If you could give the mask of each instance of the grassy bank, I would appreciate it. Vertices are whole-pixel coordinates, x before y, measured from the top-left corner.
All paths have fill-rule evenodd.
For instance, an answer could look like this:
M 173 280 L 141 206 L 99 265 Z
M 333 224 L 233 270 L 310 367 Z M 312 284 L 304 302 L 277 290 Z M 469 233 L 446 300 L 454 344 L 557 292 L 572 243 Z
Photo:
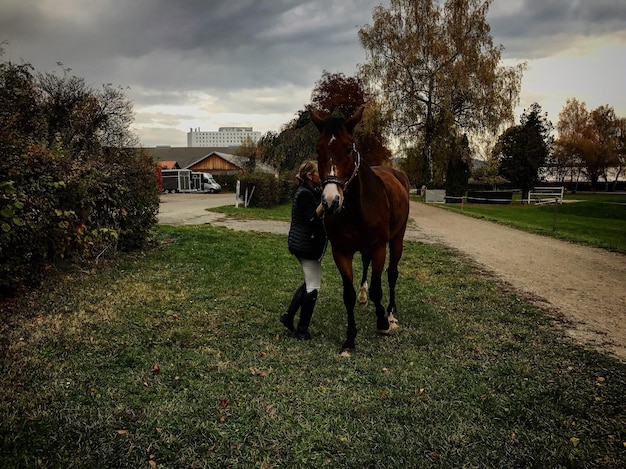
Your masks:
M 459 204 L 445 204 L 440 206 L 470 216 L 483 218 L 505 224 L 522 230 L 623 253 L 626 253 L 626 194 L 571 194 L 566 196 L 564 203 L 556 207 L 556 230 L 554 230 L 555 205 L 522 205 L 517 197 L 511 205 Z
M 377 337 L 372 306 L 358 312 L 357 352 L 348 360 L 337 355 L 346 331 L 339 279 L 329 255 L 324 260 L 323 288 L 312 322 L 313 341 L 300 342 L 287 335 L 277 320 L 300 280 L 300 268 L 287 252 L 285 236 L 237 232 L 211 227 L 160 227 L 161 248 L 147 254 L 110 263 L 94 272 L 67 273 L 26 299 L 3 306 L 0 388 L 0 467 L 114 467 L 118 468 L 281 467 L 623 467 L 626 462 L 626 364 L 569 342 L 556 332 L 549 318 L 447 250 L 408 242 L 397 292 L 401 329 L 389 337 Z
M 240 218 L 246 218 L 261 219 L 281 221 L 290 221 L 292 204 L 285 204 L 276 206 L 269 209 L 263 208 L 248 207 L 246 208 L 242 206 L 237 207 L 230 205 L 221 207 L 211 208 L 210 211 L 214 212 L 223 213 L 231 217 Z

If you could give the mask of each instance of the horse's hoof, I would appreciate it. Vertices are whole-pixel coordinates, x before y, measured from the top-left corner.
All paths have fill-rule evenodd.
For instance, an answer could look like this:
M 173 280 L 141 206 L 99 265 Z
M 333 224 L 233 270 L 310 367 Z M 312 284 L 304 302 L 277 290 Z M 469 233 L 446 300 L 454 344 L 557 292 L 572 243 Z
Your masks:
M 350 356 L 351 353 L 354 352 L 355 348 L 355 343 L 354 339 L 347 339 L 342 345 L 341 351 L 340 354 L 342 356 Z M 343 355 L 346 354 L 348 355 Z
M 360 286 L 359 293 L 357 299 L 357 304 L 360 306 L 364 306 L 367 304 L 368 300 L 368 295 L 367 297 L 368 289 L 368 285 L 366 281 L 361 287 Z
M 398 328 L 399 326 L 399 321 L 393 315 L 393 313 L 390 313 L 388 317 L 389 325 L 390 325 L 389 329 L 392 330 L 394 330 Z
M 341 351 L 340 356 L 346 358 L 350 358 L 352 355 L 352 351 L 354 350 L 345 349 Z

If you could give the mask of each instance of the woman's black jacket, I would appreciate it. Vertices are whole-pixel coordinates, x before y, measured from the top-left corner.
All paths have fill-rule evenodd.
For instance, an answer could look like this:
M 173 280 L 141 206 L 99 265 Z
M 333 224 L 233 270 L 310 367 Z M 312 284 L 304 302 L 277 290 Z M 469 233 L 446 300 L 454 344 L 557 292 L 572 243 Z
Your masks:
M 288 246 L 290 253 L 301 259 L 320 260 L 324 253 L 327 240 L 322 220 L 316 216 L 316 209 L 321 201 L 321 190 L 312 188 L 307 184 L 303 183 L 297 189 L 294 195 L 292 209 L 291 224 L 288 237 Z

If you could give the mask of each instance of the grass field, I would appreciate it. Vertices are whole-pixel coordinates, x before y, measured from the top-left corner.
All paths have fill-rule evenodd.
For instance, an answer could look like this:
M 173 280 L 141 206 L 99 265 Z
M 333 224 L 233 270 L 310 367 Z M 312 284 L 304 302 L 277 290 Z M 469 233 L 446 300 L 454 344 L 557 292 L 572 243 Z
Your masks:
M 468 215 L 502 223 L 523 230 L 618 252 L 626 253 L 626 194 L 579 194 L 568 194 L 563 204 L 556 206 L 556 231 L 554 222 L 555 212 L 555 205 L 522 205 L 518 197 L 509 205 L 464 204 L 443 204 L 441 207 Z
M 601 248 L 626 254 L 626 194 L 617 194 L 605 193 L 599 194 L 570 194 L 565 197 L 566 203 L 557 206 L 556 227 L 555 231 L 554 205 L 522 205 L 518 194 L 511 205 L 461 204 L 438 204 L 437 206 L 473 217 L 482 218 L 511 226 L 522 230 L 569 241 Z M 284 221 L 290 221 L 291 204 L 287 204 L 270 209 L 223 207 L 210 209 L 236 217 L 260 218 Z
M 286 250 L 286 236 L 203 227 L 159 227 L 160 247 L 151 252 L 104 263 L 92 271 L 61 272 L 40 291 L 2 306 L 0 389 L 0 468 L 81 468 L 85 467 L 152 468 L 432 467 L 437 468 L 622 467 L 626 466 L 626 364 L 569 341 L 554 327 L 554 321 L 450 251 L 430 245 L 407 243 L 398 286 L 398 305 L 401 328 L 388 338 L 376 335 L 372 305 L 358 312 L 357 352 L 349 359 L 337 354 L 345 335 L 345 318 L 338 275 L 329 255 L 324 260 L 323 286 L 312 323 L 313 341 L 300 342 L 286 334 L 278 320 L 300 280 L 300 268 Z

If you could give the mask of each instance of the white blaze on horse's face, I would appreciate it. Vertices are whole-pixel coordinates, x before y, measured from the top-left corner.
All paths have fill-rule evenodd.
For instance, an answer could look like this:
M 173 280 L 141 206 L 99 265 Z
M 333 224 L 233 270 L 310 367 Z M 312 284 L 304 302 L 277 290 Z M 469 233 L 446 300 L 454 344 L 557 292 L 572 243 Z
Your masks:
M 333 182 L 328 182 L 324 187 L 324 192 L 322 192 L 322 202 L 325 208 L 330 210 L 332 212 L 339 212 L 343 204 L 343 195 L 339 189 L 339 187 Z M 337 169 L 335 165 L 331 161 L 330 170 L 329 176 L 334 177 L 337 175 Z
M 336 183 L 332 182 L 327 182 L 324 187 L 322 195 L 322 202 L 326 210 L 328 210 L 332 213 L 337 213 L 342 209 L 343 203 L 343 194 Z M 337 169 L 332 160 L 332 158 L 329 163 L 329 172 L 328 177 L 332 179 L 337 177 Z

